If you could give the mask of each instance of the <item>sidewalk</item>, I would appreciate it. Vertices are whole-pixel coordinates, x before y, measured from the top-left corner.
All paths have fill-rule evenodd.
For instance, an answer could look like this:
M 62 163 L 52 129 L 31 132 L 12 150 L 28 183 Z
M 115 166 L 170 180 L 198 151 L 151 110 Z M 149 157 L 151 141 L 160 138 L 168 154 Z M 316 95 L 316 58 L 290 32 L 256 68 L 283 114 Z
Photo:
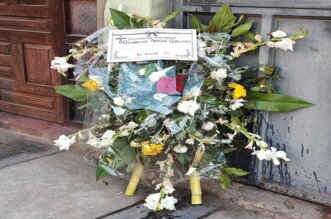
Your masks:
M 106 218 L 110 219 L 169 218 L 182 218 L 193 219 L 198 218 L 223 219 L 272 219 L 276 218 L 307 219 L 331 218 L 331 210 L 325 207 L 252 187 L 239 184 L 235 184 L 228 192 L 220 191 L 217 181 L 204 182 L 204 205 L 198 206 L 189 206 L 189 190 L 184 186 L 179 186 L 176 196 L 180 199 L 175 212 L 161 212 L 156 214 L 147 210 L 142 204 L 147 193 L 141 187 L 135 196 L 129 197 L 123 195 L 127 182 L 121 179 L 110 176 L 99 182 L 95 182 L 95 173 L 93 163 L 84 160 L 81 151 L 75 149 L 68 152 L 60 152 L 53 146 L 28 137 L 15 134 L 0 129 L 0 218 L 9 219 L 31 218 L 35 219 L 58 218 Z

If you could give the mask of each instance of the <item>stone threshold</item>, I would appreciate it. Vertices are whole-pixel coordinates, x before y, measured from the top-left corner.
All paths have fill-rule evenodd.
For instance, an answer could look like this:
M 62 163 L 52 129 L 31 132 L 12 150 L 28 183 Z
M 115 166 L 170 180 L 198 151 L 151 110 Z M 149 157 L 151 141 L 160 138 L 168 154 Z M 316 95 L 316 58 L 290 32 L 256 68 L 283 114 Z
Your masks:
M 63 134 L 67 135 L 78 131 L 78 129 L 74 127 L 71 127 L 51 122 L 32 118 L 24 116 L 18 115 L 13 114 L 5 112 L 0 112 L 0 128 L 20 134 L 27 135 L 33 138 L 37 138 L 39 140 L 50 143 L 61 135 Z

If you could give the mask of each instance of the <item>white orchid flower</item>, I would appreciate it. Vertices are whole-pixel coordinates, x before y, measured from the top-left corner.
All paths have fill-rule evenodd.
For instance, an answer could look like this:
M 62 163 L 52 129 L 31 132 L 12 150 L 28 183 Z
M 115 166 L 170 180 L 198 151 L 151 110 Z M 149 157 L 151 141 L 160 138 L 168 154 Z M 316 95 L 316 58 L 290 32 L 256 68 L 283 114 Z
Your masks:
M 51 67 L 49 68 L 54 69 L 56 69 L 58 72 L 63 74 L 68 71 L 69 68 L 73 68 L 75 66 L 73 65 L 68 63 L 67 61 L 67 57 L 54 57 L 54 58 L 51 62 Z
M 76 139 L 76 137 L 69 138 L 65 135 L 61 135 L 57 140 L 54 140 L 54 146 L 58 146 L 60 150 L 69 150 L 70 146 L 75 143 Z
M 215 124 L 209 121 L 205 122 L 202 124 L 202 129 L 206 131 L 209 131 L 213 129 L 215 125 L 213 125 Z
M 295 44 L 295 41 L 286 38 L 276 42 L 270 42 L 272 41 L 267 42 L 267 46 L 271 48 L 278 48 L 283 50 L 286 51 L 288 50 L 293 51 L 293 44 Z
M 221 68 L 216 71 L 212 71 L 210 75 L 210 77 L 214 80 L 219 81 L 225 79 L 227 76 L 227 70 L 225 68 Z
M 151 194 L 146 197 L 144 206 L 145 206 L 151 210 L 155 211 L 162 210 L 163 208 L 160 203 L 161 194 L 159 193 L 153 193 Z
M 242 99 L 233 99 L 235 100 L 231 100 L 229 108 L 234 111 L 235 110 L 243 106 L 244 104 L 242 103 L 246 102 Z
M 279 159 L 286 161 L 290 161 L 290 159 L 288 159 L 286 153 L 283 151 L 277 151 L 277 149 L 273 147 L 272 146 L 270 151 L 270 149 L 264 150 L 263 149 L 254 151 L 252 154 L 257 156 L 259 160 L 265 160 L 270 161 L 272 160 L 274 164 L 275 165 L 279 165 L 280 163 Z
M 178 111 L 182 112 L 186 114 L 188 114 L 192 116 L 194 116 L 195 112 L 200 108 L 200 106 L 196 101 L 192 100 L 187 100 L 189 101 L 184 101 L 180 102 L 177 106 Z

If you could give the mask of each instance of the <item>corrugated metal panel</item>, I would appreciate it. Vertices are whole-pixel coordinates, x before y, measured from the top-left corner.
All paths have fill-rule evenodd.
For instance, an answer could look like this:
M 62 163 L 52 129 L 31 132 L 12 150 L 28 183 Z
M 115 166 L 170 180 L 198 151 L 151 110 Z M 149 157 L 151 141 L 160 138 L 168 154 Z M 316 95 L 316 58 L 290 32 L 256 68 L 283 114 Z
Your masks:
M 177 26 L 183 25 L 185 27 L 189 26 L 187 19 L 187 12 L 194 13 L 204 19 L 209 19 L 211 15 L 217 11 L 222 3 L 228 2 L 233 5 L 233 12 L 247 15 L 255 21 L 257 30 L 264 36 L 273 31 L 279 29 L 291 34 L 297 33 L 301 27 L 310 30 L 311 34 L 303 40 L 297 42 L 294 52 L 273 51 L 266 48 L 261 48 L 258 54 L 247 57 L 240 63 L 254 64 L 259 63 L 263 64 L 267 63 L 274 64 L 280 68 L 283 81 L 277 84 L 279 92 L 298 97 L 317 104 L 313 107 L 299 110 L 289 113 L 260 113 L 258 116 L 260 123 L 258 132 L 263 135 L 270 145 L 286 151 L 291 159 L 290 163 L 284 163 L 277 167 L 269 163 L 260 162 L 255 159 L 250 160 L 250 168 L 253 173 L 249 179 L 249 183 L 271 190 L 331 206 L 331 137 L 329 133 L 331 129 L 331 64 L 330 60 L 331 54 L 331 1 L 327 0 L 310 1 L 306 0 L 294 0 L 290 1 L 276 0 L 267 1 L 259 0 L 246 1 L 238 0 L 221 1 L 217 0 L 191 0 L 189 1 L 177 1 L 177 7 L 182 6 L 184 10 L 183 17 L 176 22 Z

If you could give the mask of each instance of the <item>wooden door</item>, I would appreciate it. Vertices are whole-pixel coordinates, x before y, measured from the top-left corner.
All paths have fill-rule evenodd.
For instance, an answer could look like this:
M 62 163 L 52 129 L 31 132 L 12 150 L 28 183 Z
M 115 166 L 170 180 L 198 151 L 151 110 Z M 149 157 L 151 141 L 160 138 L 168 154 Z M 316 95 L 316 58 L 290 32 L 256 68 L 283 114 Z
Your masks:
M 54 56 L 59 56 L 64 54 L 64 35 L 63 0 L 0 0 L 0 110 L 8 112 L 59 123 L 63 123 L 63 107 L 62 98 L 54 92 L 54 86 L 61 84 L 61 77 L 56 71 L 50 69 L 50 63 Z

